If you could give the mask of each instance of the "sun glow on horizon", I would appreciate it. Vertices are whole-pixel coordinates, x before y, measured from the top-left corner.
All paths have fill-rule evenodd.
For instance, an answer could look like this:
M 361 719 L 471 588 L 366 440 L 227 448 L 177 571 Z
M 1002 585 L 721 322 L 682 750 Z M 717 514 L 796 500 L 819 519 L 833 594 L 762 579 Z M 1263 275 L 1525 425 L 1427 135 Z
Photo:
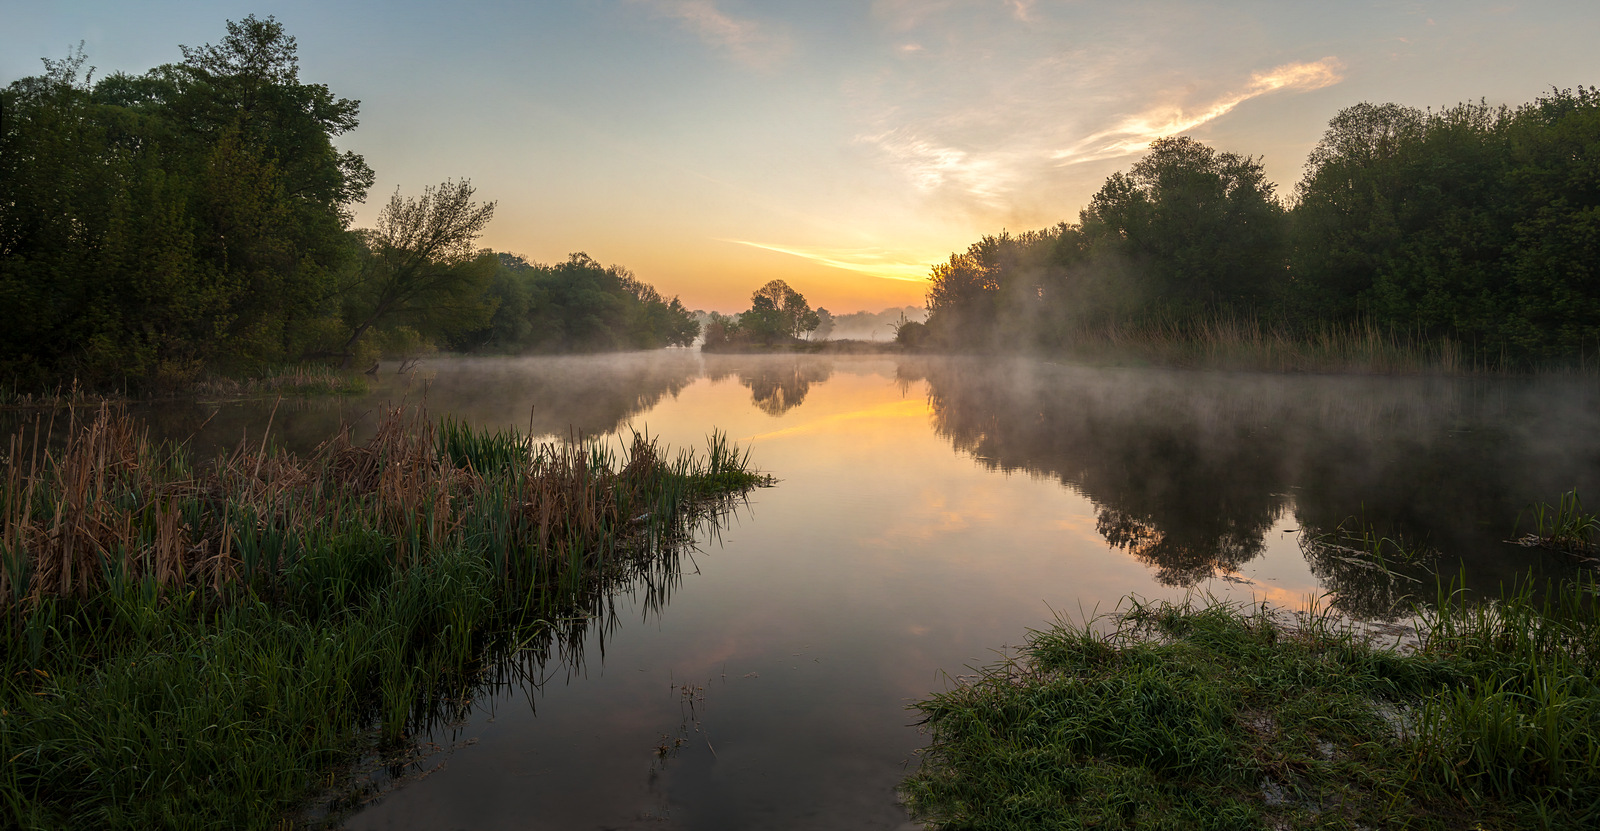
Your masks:
M 792 246 L 782 246 L 737 239 L 723 239 L 722 241 L 789 255 L 834 268 L 856 272 L 884 279 L 924 283 L 928 281 L 932 266 L 943 259 L 943 255 L 933 257 L 924 262 L 919 255 L 869 248 L 847 249 L 808 249 Z

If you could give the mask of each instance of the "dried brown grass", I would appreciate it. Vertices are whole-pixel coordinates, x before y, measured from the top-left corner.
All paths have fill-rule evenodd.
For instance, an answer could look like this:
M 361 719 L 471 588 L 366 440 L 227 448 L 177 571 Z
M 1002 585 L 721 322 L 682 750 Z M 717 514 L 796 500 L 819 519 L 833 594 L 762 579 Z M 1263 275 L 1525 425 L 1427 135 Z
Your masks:
M 204 466 L 189 465 L 180 447 L 156 446 L 125 412 L 102 404 L 88 421 L 72 420 L 64 442 L 53 449 L 47 426 L 11 437 L 0 495 L 0 605 L 36 603 L 44 597 L 85 598 L 106 587 L 113 573 L 132 580 L 153 579 L 161 587 L 205 587 L 215 593 L 248 577 L 240 546 L 258 541 L 271 529 L 304 535 L 357 527 L 397 540 L 394 566 L 401 568 L 463 539 L 463 525 L 491 494 L 504 549 L 533 552 L 546 565 L 558 549 L 600 550 L 637 527 L 636 506 L 651 504 L 668 470 L 652 442 L 636 438 L 622 466 L 580 441 L 533 446 L 518 443 L 519 462 L 499 470 L 479 471 L 438 450 L 437 427 L 419 411 L 389 410 L 369 441 L 354 443 L 347 428 L 305 457 L 274 450 L 265 441 L 247 442 Z

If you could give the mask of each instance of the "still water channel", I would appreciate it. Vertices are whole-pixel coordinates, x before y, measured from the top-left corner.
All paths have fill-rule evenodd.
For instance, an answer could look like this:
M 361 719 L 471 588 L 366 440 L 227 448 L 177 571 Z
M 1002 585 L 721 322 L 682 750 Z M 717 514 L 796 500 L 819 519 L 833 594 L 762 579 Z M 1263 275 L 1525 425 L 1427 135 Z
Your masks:
M 469 718 L 430 737 L 441 748 L 347 824 L 351 829 L 801 829 L 899 828 L 908 822 L 894 795 L 923 741 L 906 707 L 1052 618 L 1115 610 L 1127 595 L 1178 599 L 1191 592 L 1299 608 L 1316 595 L 1357 617 L 1392 617 L 1409 599 L 1431 594 L 1435 570 L 1487 588 L 1530 570 L 1552 576 L 1572 566 L 1537 550 L 1508 545 L 1520 511 L 1575 487 L 1600 499 L 1600 386 L 1592 376 L 1507 381 L 1231 374 L 1071 367 L 1033 361 L 879 357 L 712 356 L 672 350 L 625 357 L 430 361 L 412 378 L 384 375 L 373 396 L 336 401 L 199 403 L 150 412 L 156 432 L 215 448 L 271 427 L 280 443 L 304 449 L 324 439 L 342 418 L 365 424 L 384 402 L 424 401 L 431 413 L 554 436 L 644 431 L 675 447 L 699 447 L 713 426 L 731 435 L 778 484 L 758 491 L 701 542 L 665 605 L 621 594 L 610 624 L 590 627 L 581 656 L 547 661 L 539 684 L 519 683 L 476 703 Z M 1310 541 L 1344 524 L 1442 552 L 1383 570 Z

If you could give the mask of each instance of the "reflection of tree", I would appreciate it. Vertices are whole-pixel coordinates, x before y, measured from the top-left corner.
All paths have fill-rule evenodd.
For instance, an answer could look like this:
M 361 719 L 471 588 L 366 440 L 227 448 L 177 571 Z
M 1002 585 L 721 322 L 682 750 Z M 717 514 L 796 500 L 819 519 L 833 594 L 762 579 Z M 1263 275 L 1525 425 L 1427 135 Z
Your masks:
M 1248 406 L 1227 419 L 1171 389 L 1135 383 L 1118 388 L 1086 388 L 1068 378 L 1049 379 L 1035 375 L 1015 376 L 997 367 L 928 366 L 928 378 L 935 430 L 988 467 L 1052 476 L 1098 503 L 1097 529 L 1112 547 L 1124 549 L 1155 568 L 1162 583 L 1186 586 L 1244 564 L 1263 552 L 1263 535 L 1284 509 L 1282 434 L 1252 417 Z
M 924 359 L 901 369 L 900 378 L 927 381 L 935 431 L 988 468 L 1053 477 L 1097 503 L 1097 529 L 1107 542 L 1151 565 L 1162 583 L 1189 586 L 1218 572 L 1238 569 L 1263 552 L 1265 531 L 1291 506 L 1305 537 L 1314 539 L 1357 517 L 1377 534 L 1435 548 L 1453 559 L 1439 566 L 1452 574 L 1462 564 L 1488 587 L 1527 570 L 1532 554 L 1503 545 L 1515 517 L 1530 502 L 1575 486 L 1600 492 L 1600 393 L 1592 384 L 1555 379 L 1534 384 L 1497 384 L 1445 380 L 1234 375 L 1063 367 L 1024 361 Z M 1390 574 L 1325 546 L 1305 545 L 1306 560 L 1325 586 L 1338 592 L 1341 609 L 1364 616 L 1380 616 L 1416 587 L 1409 578 L 1432 582 L 1422 564 L 1387 564 Z
M 1368 529 L 1373 537 L 1386 541 L 1378 547 L 1382 557 L 1372 555 L 1370 546 L 1348 537 L 1341 529 L 1327 534 L 1309 527 L 1301 529 L 1300 548 L 1309 566 L 1325 589 L 1333 594 L 1332 607 L 1346 614 L 1363 619 L 1394 619 L 1408 612 L 1411 606 L 1432 593 L 1438 552 L 1409 542 L 1393 545 L 1375 529 Z
M 372 394 L 363 397 L 265 398 L 216 402 L 164 401 L 134 408 L 135 414 L 151 425 L 154 440 L 193 440 L 193 451 L 200 459 L 236 445 L 244 435 L 258 440 L 270 416 L 274 443 L 304 453 L 348 425 L 357 441 L 375 424 L 374 415 L 388 405 L 421 404 L 434 415 L 450 414 L 473 425 L 496 428 L 513 427 L 532 435 L 607 434 L 689 386 L 702 372 L 696 354 L 685 350 L 662 350 L 653 352 L 602 356 L 438 359 L 425 362 L 418 378 L 384 372 Z
M 1169 585 L 1189 586 L 1215 575 L 1218 570 L 1233 571 L 1263 552 L 1262 527 L 1219 531 L 1212 527 L 1184 527 L 1163 529 L 1155 525 L 1150 517 L 1136 517 L 1113 508 L 1100 507 L 1095 528 L 1113 547 L 1126 550 L 1143 562 L 1155 568 L 1158 582 Z
M 809 360 L 797 360 L 792 362 L 774 363 L 763 362 L 752 368 L 741 368 L 738 372 L 740 382 L 751 390 L 753 403 L 768 415 L 779 416 L 800 405 L 809 391 L 811 384 L 824 382 L 832 376 L 833 368 L 831 363 Z

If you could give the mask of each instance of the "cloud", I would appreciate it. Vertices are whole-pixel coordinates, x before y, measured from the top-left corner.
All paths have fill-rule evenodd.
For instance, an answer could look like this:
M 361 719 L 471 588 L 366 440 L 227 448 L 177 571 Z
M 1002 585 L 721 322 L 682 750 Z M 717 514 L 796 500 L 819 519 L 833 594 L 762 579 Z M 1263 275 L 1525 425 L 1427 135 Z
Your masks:
M 918 189 L 927 192 L 953 188 L 986 204 L 1000 204 L 1013 184 L 1014 171 L 1004 152 L 980 153 L 949 146 L 923 138 L 906 128 L 897 128 L 880 134 L 859 136 L 857 140 L 880 149 L 908 176 Z
M 1052 155 L 1066 165 L 1142 152 L 1153 140 L 1182 133 L 1209 122 L 1230 112 L 1243 102 L 1282 89 L 1308 91 L 1326 87 L 1341 81 L 1343 65 L 1337 58 L 1329 57 L 1316 62 L 1287 64 L 1268 71 L 1255 73 L 1248 84 L 1209 103 L 1191 108 L 1175 105 L 1157 106 L 1125 118 L 1114 127 L 1093 134 Z
M 697 35 L 707 44 L 726 51 L 739 62 L 758 68 L 769 67 L 789 52 L 790 45 L 787 39 L 769 31 L 753 20 L 735 18 L 719 10 L 712 0 L 631 0 L 637 4 L 647 6 L 658 15 L 675 19 Z
M 867 274 L 886 279 L 916 282 L 925 282 L 933 264 L 943 259 L 943 255 L 924 256 L 909 252 L 870 248 L 844 249 L 806 248 L 775 245 L 738 239 L 724 239 L 723 241 L 800 257 L 827 266 Z

